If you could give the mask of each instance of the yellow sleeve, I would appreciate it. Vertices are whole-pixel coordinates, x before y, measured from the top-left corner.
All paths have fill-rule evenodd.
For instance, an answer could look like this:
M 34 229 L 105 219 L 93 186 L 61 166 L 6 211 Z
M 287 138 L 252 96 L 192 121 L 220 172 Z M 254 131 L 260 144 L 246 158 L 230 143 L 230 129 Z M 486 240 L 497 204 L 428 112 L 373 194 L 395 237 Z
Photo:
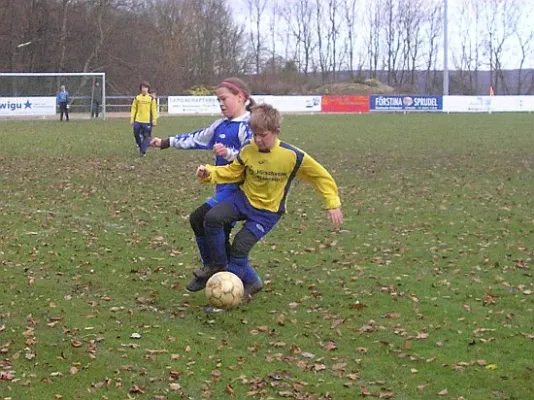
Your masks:
M 157 117 L 158 119 L 156 101 L 154 98 L 152 98 L 151 103 L 151 109 L 152 121 L 151 121 L 153 126 L 156 126 L 157 124 Z
M 137 96 L 136 96 L 133 101 L 131 107 L 131 121 L 129 122 L 133 123 L 135 120 L 135 119 L 137 112 Z
M 310 183 L 318 193 L 322 196 L 325 201 L 325 209 L 334 209 L 341 206 L 341 202 L 338 193 L 338 188 L 333 178 L 326 169 L 309 155 L 305 154 L 300 168 L 297 173 L 297 177 L 302 180 Z
M 218 166 L 206 165 L 206 167 L 210 173 L 209 177 L 203 180 L 203 182 L 210 183 L 218 184 L 229 183 L 237 183 L 243 181 L 245 176 L 245 165 L 241 163 L 237 157 L 232 163 L 224 166 Z

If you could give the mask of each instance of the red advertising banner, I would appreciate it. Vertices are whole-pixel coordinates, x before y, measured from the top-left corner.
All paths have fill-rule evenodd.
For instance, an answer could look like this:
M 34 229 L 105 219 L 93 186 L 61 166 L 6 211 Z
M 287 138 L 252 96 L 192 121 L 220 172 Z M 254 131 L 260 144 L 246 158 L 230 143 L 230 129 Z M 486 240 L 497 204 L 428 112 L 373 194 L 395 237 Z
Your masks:
M 344 112 L 348 113 L 369 112 L 370 108 L 370 103 L 369 96 L 339 95 L 335 96 L 322 96 L 321 103 L 321 112 Z

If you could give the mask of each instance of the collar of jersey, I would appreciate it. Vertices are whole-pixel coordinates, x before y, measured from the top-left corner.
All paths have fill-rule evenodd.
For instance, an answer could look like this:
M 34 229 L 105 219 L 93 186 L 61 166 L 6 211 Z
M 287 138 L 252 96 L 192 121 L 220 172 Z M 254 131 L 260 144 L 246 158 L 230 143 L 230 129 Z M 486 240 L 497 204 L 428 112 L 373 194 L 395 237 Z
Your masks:
M 239 117 L 238 117 L 231 119 L 226 118 L 227 121 L 236 122 L 246 121 L 248 120 L 250 116 L 250 112 L 247 111 L 246 113 Z
M 271 150 L 275 149 L 275 148 L 280 146 L 280 139 L 276 139 L 276 141 L 274 145 L 271 149 L 261 150 L 258 147 L 259 152 L 262 153 L 270 153 L 271 151 Z

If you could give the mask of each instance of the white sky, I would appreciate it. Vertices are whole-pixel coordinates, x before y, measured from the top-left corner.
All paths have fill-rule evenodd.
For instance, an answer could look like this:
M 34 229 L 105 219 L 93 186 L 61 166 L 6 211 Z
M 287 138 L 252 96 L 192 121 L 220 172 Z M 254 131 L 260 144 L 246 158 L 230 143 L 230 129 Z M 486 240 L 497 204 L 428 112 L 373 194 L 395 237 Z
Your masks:
M 459 27 L 459 22 L 464 0 L 448 0 L 449 16 L 448 32 L 449 42 L 448 64 L 450 69 L 455 69 L 455 59 L 459 59 L 461 38 L 464 36 L 463 28 Z M 527 38 L 534 29 L 534 0 L 471 0 L 479 3 L 481 7 L 485 10 L 489 9 L 489 3 L 493 1 L 498 1 L 502 4 L 508 1 L 517 4 L 521 4 L 521 15 L 518 30 L 523 38 Z M 503 54 L 503 68 L 515 69 L 519 67 L 521 56 L 521 49 L 516 35 L 507 40 Z M 248 14 L 248 4 L 249 0 L 230 0 L 229 2 L 234 10 L 239 19 L 244 20 Z M 524 68 L 534 68 L 534 38 L 531 39 L 530 50 L 529 56 L 525 62 Z M 365 15 L 364 10 L 373 0 L 357 0 L 357 5 L 360 9 L 360 14 Z M 268 35 L 269 11 L 266 10 L 265 15 L 262 22 L 266 35 Z M 284 4 L 290 3 L 298 0 L 267 0 L 267 7 L 277 2 Z M 439 51 L 440 63 L 440 69 L 443 65 L 443 40 L 440 38 L 440 47 Z M 278 24 L 280 31 L 284 30 L 284 22 L 282 18 L 279 18 Z M 436 3 L 444 3 L 444 0 L 426 0 Z M 357 47 L 364 48 L 362 41 Z M 283 49 L 282 44 L 278 48 Z M 366 36 L 365 32 L 362 36 Z

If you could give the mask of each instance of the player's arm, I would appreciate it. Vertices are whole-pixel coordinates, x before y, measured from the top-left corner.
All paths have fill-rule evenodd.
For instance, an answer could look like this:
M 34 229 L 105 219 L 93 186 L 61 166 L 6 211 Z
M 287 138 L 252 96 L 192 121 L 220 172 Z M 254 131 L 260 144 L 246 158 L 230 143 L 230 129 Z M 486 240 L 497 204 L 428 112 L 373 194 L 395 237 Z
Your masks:
M 171 147 L 184 150 L 212 150 L 210 144 L 213 138 L 216 127 L 224 120 L 221 119 L 216 121 L 211 125 L 205 128 L 199 129 L 188 133 L 175 135 L 177 136 L 161 139 L 163 138 L 154 137 L 151 142 L 152 146 L 164 149 Z
M 157 117 L 158 119 L 157 110 L 157 106 L 156 101 L 152 96 L 151 104 L 152 126 L 156 126 L 157 124 Z
M 318 193 L 322 196 L 325 201 L 325 209 L 333 209 L 338 208 L 342 205 L 338 193 L 338 188 L 333 178 L 327 170 L 309 155 L 305 154 L 301 165 L 297 173 L 297 177 L 300 179 L 310 183 Z
M 132 124 L 134 123 L 137 112 L 137 107 L 138 109 L 137 102 L 137 97 L 134 97 L 131 107 L 131 114 L 130 123 Z
M 232 163 L 224 166 L 218 166 L 208 165 L 200 166 L 197 170 L 197 176 L 202 181 L 206 183 L 220 184 L 229 183 L 236 183 L 244 180 L 246 167 L 241 159 L 238 156 Z
M 335 226 L 339 226 L 343 221 L 343 215 L 341 209 L 341 202 L 338 193 L 338 188 L 333 178 L 326 169 L 309 155 L 305 154 L 300 168 L 297 173 L 297 177 L 312 184 L 316 191 L 322 196 L 325 201 L 325 206 L 329 219 Z

